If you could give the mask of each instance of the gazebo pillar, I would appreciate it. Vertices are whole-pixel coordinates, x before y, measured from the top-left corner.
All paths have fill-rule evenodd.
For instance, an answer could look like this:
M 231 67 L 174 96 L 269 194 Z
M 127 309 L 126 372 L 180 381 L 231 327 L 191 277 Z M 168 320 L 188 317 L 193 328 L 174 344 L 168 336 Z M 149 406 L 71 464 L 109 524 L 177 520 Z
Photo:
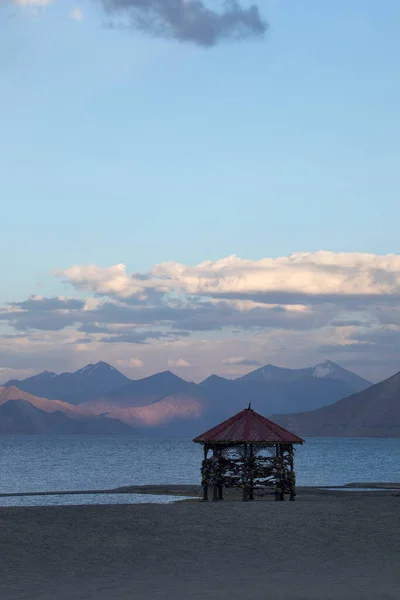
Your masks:
M 222 500 L 222 476 L 221 469 L 222 471 L 221 458 L 221 450 L 217 447 L 213 447 L 213 455 L 211 459 L 211 477 L 212 481 L 213 495 L 212 500 L 217 501 Z
M 203 459 L 201 471 L 202 479 L 203 501 L 208 501 L 208 490 L 209 468 L 209 462 L 207 457 L 208 451 L 208 446 L 204 444 L 204 459 Z
M 276 448 L 276 482 L 275 497 L 275 501 L 284 501 L 285 499 L 284 493 L 285 487 L 285 474 L 284 455 L 284 451 L 281 445 L 277 443 Z
M 248 501 L 249 499 L 249 491 L 248 468 L 248 446 L 246 442 L 244 445 L 244 459 L 242 469 L 242 477 L 243 495 L 242 500 L 244 501 Z
M 217 485 L 214 484 L 213 487 L 213 496 L 212 500 L 214 501 L 218 501 L 219 497 L 218 499 L 218 489 Z
M 249 489 L 249 500 L 252 501 L 254 500 L 254 479 L 253 475 L 254 471 L 254 449 L 252 444 L 250 444 L 250 468 Z
M 289 483 L 289 500 L 294 502 L 296 495 L 296 489 L 295 491 L 296 484 L 294 468 L 294 449 L 291 443 L 288 450 L 288 456 L 289 468 L 290 470 L 288 475 Z
M 221 501 L 224 499 L 223 496 L 223 486 L 221 483 L 218 487 L 218 500 Z

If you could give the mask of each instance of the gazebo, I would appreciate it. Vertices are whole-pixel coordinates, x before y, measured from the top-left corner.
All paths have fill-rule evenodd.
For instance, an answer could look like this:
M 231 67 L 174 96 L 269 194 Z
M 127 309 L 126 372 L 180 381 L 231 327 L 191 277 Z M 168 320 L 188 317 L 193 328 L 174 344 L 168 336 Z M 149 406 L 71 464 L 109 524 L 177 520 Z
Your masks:
M 204 458 L 201 469 L 203 497 L 204 502 L 208 500 L 208 491 L 211 487 L 213 494 L 213 501 L 223 500 L 223 488 L 238 488 L 243 491 L 243 501 L 254 500 L 254 489 L 272 487 L 275 492 L 275 500 L 284 501 L 287 493 L 291 501 L 295 501 L 294 444 L 303 444 L 304 440 L 254 411 L 249 403 L 249 407 L 194 439 L 195 443 L 203 444 L 204 450 Z

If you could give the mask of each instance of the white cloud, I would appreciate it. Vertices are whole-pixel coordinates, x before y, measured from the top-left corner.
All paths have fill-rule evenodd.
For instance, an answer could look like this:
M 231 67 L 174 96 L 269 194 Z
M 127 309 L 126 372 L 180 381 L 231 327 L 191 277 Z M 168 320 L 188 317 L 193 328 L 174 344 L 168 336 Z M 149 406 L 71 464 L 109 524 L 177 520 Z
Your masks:
M 150 273 L 142 275 L 128 274 L 124 263 L 105 268 L 94 265 L 86 266 L 74 266 L 68 269 L 55 272 L 76 288 L 88 290 L 98 294 L 127 298 L 131 297 L 146 298 L 150 289 L 165 293 L 177 291 L 186 294 L 203 296 L 257 294 L 277 292 L 314 295 L 388 295 L 400 292 L 400 255 L 393 254 L 384 256 L 358 253 L 337 253 L 325 251 L 312 253 L 298 253 L 283 257 L 254 260 L 246 260 L 233 256 L 215 261 L 207 261 L 194 266 L 174 262 L 164 263 L 155 266 Z
M 103 360 L 131 369 L 141 369 L 141 376 L 165 369 L 165 355 L 171 368 L 191 368 L 190 375 L 199 379 L 213 372 L 235 376 L 267 362 L 284 366 L 307 366 L 327 357 L 349 366 L 368 360 L 386 375 L 397 357 L 400 319 L 400 255 L 320 252 L 298 253 L 285 257 L 243 260 L 235 256 L 192 266 L 174 262 L 155 265 L 149 273 L 129 273 L 123 263 L 108 267 L 76 265 L 56 273 L 74 287 L 86 291 L 77 298 L 44 298 L 36 296 L 0 309 L 0 324 L 5 323 L 0 353 L 12 368 L 29 368 L 41 359 L 43 368 L 50 368 L 70 359 L 78 368 L 82 363 Z M 192 299 L 192 295 L 202 295 L 204 300 Z
M 144 366 L 144 362 L 142 360 L 134 358 L 129 358 L 131 359 L 120 359 L 116 361 L 117 364 L 122 367 L 135 368 L 140 368 Z
M 69 13 L 69 17 L 73 20 L 78 22 L 82 22 L 84 20 L 84 16 L 83 11 L 79 8 L 75 8 Z
M 83 309 L 83 310 L 88 311 L 94 310 L 100 306 L 101 302 L 99 299 L 90 297 L 90 298 L 85 299 L 85 305 Z
M 248 358 L 249 357 L 240 356 L 242 357 L 230 357 L 223 360 L 222 363 L 225 365 L 239 366 L 246 367 L 252 367 L 261 366 L 261 362 L 257 360 Z
M 174 360 L 170 360 L 168 361 L 168 365 L 169 367 L 186 368 L 190 367 L 191 365 L 189 362 L 181 358 L 180 359 Z
M 96 265 L 82 266 L 76 265 L 64 270 L 58 270 L 54 271 L 55 275 L 63 277 L 76 288 L 91 291 L 98 294 L 105 295 L 118 296 L 124 298 L 143 293 L 143 282 L 139 281 L 137 282 L 131 277 L 127 275 L 125 264 L 118 264 L 110 267 L 103 268 Z
M 89 342 L 88 344 L 84 343 L 78 343 L 75 345 L 75 349 L 77 352 L 86 353 L 91 351 L 91 348 Z

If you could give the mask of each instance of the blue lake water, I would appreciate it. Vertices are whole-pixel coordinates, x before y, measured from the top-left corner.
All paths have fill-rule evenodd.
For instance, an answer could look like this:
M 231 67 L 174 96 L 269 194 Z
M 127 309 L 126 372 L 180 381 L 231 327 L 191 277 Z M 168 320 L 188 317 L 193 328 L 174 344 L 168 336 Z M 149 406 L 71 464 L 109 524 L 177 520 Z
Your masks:
M 199 484 L 202 448 L 188 439 L 161 439 L 127 436 L 0 436 L 0 493 L 110 489 L 123 486 L 151 484 Z M 400 482 L 400 439 L 354 438 L 310 438 L 296 452 L 295 465 L 298 485 L 337 486 L 352 482 Z M 0 505 L 33 504 L 55 504 L 144 502 L 143 496 L 112 497 L 54 497 L 46 499 L 0 499 Z M 153 502 L 162 500 L 153 497 Z

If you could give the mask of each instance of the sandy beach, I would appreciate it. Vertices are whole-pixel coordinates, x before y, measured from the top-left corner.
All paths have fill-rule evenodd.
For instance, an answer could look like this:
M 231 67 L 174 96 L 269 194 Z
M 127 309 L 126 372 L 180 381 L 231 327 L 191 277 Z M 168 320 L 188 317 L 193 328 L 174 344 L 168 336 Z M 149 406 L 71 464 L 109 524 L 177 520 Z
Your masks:
M 400 586 L 400 496 L 392 492 L 331 492 L 301 489 L 295 503 L 260 500 L 250 503 L 235 501 L 208 503 L 189 501 L 166 505 L 95 506 L 0 508 L 1 539 L 0 592 L 1 600 L 63 600 L 188 599 L 232 600 L 349 599 L 398 599 Z

